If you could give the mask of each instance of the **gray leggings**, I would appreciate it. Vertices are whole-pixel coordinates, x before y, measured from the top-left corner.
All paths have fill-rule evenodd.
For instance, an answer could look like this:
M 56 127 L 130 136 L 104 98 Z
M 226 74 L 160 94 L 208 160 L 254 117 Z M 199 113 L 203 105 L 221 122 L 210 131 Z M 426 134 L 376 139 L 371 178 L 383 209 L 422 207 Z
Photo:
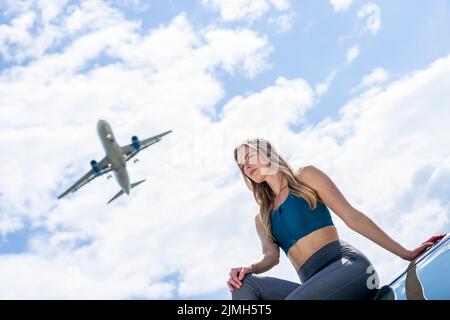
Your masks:
M 234 288 L 231 294 L 233 300 L 243 299 L 258 300 L 305 300 L 312 299 L 316 300 L 329 299 L 373 299 L 379 287 L 378 275 L 366 256 L 357 249 L 343 240 L 336 240 L 326 245 L 320 249 L 303 264 L 298 273 L 301 284 L 294 282 L 273 277 L 250 274 L 245 275 L 240 288 Z

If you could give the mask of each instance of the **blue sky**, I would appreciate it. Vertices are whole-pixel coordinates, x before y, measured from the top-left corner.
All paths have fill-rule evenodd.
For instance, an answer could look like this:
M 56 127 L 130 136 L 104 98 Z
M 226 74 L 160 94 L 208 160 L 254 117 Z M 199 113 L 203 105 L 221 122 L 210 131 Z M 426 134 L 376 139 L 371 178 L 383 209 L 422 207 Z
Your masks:
M 219 0 L 159 1 L 122 0 L 52 1 L 0 1 L 0 153 L 10 155 L 1 159 L 0 208 L 0 280 L 8 281 L 10 290 L 0 291 L 0 297 L 49 298 L 229 298 L 225 282 L 230 267 L 259 258 L 259 242 L 251 221 L 257 208 L 231 160 L 232 146 L 250 135 L 262 135 L 274 142 L 294 167 L 314 163 L 332 176 L 351 203 L 373 218 L 390 236 L 411 248 L 433 234 L 449 229 L 448 186 L 450 155 L 442 146 L 450 136 L 445 122 L 448 106 L 450 4 L 443 0 L 411 5 L 411 1 L 334 1 L 244 0 L 233 3 Z M 111 207 L 104 204 L 119 188 L 113 182 L 99 179 L 60 202 L 54 198 L 89 168 L 89 160 L 104 157 L 94 128 L 99 117 L 109 120 L 119 141 L 126 144 L 134 133 L 143 138 L 173 128 L 173 135 L 142 153 L 140 163 L 129 167 L 131 179 L 150 178 L 147 183 Z M 365 250 L 386 282 L 405 262 L 349 229 L 334 217 L 342 236 Z M 288 260 L 267 274 L 297 280 Z M 22 281 L 12 279 L 11 274 L 20 272 Z M 234 225 L 235 231 L 230 234 L 228 225 Z

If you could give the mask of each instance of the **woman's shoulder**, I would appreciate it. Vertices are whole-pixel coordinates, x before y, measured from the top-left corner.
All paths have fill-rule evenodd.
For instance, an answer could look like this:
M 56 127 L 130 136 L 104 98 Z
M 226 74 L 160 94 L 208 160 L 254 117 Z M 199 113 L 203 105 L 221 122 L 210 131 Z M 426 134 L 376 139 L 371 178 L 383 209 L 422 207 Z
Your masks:
M 313 166 L 311 165 L 306 164 L 306 165 L 301 166 L 297 169 L 295 173 L 297 177 L 301 180 L 302 174 L 304 172 L 305 168 Z

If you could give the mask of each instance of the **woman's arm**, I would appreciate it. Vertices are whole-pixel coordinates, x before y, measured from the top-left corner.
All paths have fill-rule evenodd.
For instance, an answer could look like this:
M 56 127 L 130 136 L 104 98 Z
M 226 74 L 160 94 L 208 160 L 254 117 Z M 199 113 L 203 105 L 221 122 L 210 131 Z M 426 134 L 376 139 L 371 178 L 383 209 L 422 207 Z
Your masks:
M 251 269 L 251 272 L 256 274 L 266 272 L 279 263 L 279 249 L 278 245 L 273 242 L 267 235 L 265 231 L 259 214 L 255 215 L 255 224 L 257 232 L 261 242 L 262 252 L 262 258 L 256 262 L 252 263 L 247 267 Z
M 326 174 L 316 167 L 309 165 L 302 170 L 301 181 L 313 189 L 327 206 L 343 220 L 348 227 L 366 237 L 387 250 L 400 257 L 407 260 L 411 260 L 422 251 L 426 249 L 426 243 L 422 244 L 423 248 L 419 247 L 412 251 L 405 248 L 400 244 L 394 240 L 379 227 L 367 216 L 351 206 L 330 178 Z
M 387 234 L 376 224 L 368 217 L 364 214 L 356 209 L 352 208 L 350 213 L 351 217 L 348 221 L 347 226 L 354 231 L 362 235 L 376 243 L 387 250 L 400 257 L 407 260 L 411 260 L 411 252 L 405 248 L 400 244 L 394 240 Z

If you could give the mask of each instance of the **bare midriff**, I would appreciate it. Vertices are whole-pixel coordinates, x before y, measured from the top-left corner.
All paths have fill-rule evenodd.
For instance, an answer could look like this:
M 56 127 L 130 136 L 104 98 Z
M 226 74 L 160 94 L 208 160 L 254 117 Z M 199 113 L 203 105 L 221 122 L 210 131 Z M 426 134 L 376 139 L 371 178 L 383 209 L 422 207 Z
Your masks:
M 316 252 L 323 247 L 329 243 L 339 239 L 339 237 L 335 226 L 325 226 L 327 227 L 320 228 L 297 240 L 295 244 L 290 247 L 288 251 L 288 257 L 296 270 L 298 272 L 302 265 Z

